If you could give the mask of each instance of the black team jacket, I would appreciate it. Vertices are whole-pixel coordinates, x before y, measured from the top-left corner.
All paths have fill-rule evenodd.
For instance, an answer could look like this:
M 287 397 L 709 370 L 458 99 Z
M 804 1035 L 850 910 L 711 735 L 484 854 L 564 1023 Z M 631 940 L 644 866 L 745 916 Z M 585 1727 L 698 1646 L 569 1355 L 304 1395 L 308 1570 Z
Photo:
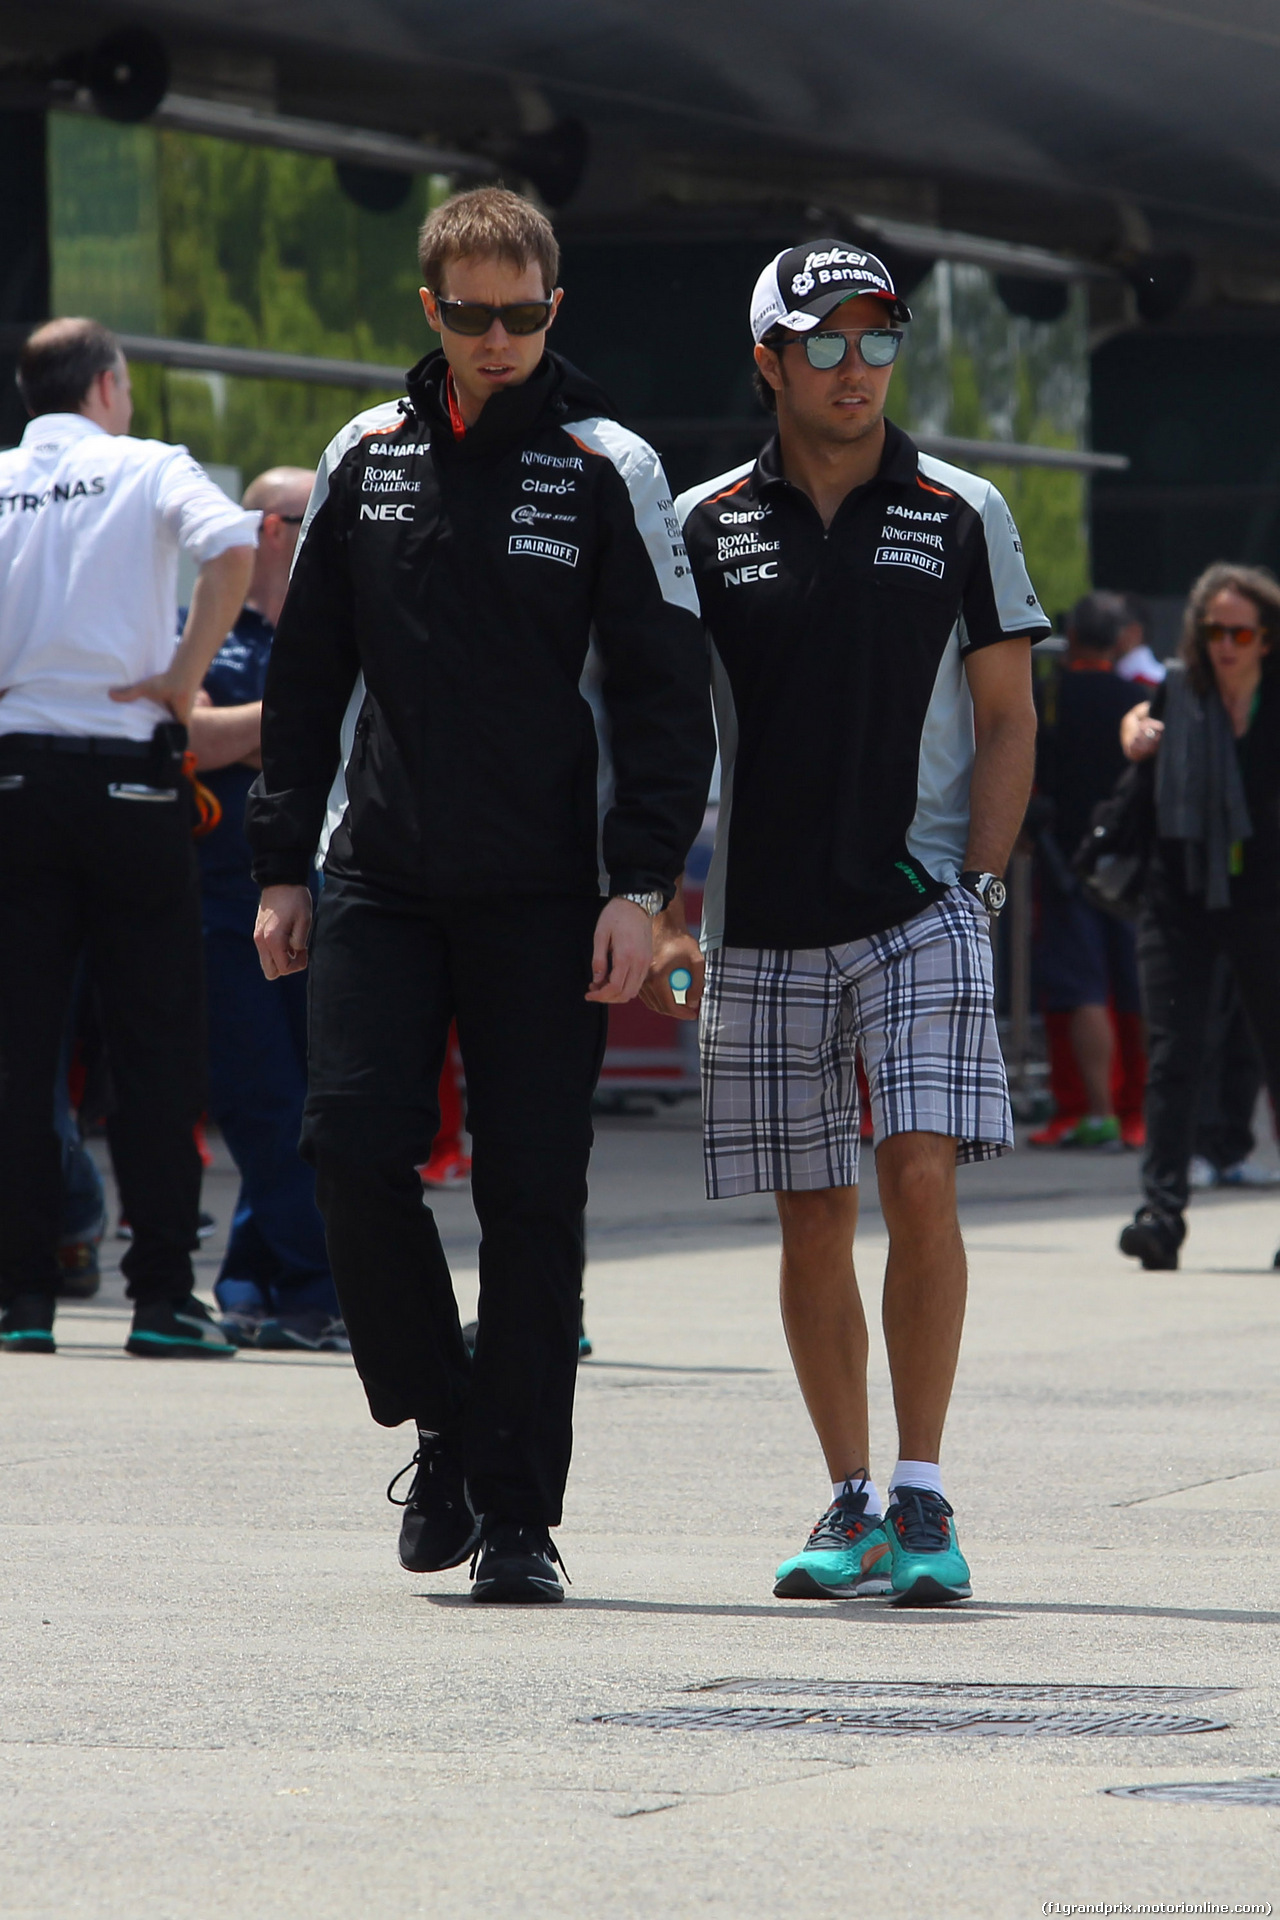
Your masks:
M 707 654 L 694 587 L 663 470 L 652 448 L 613 420 L 602 392 L 551 352 L 524 385 L 496 394 L 461 440 L 452 429 L 439 352 L 410 371 L 407 400 L 370 409 L 337 434 L 322 462 L 272 652 L 263 705 L 262 772 L 250 793 L 246 821 L 258 885 L 305 882 L 325 830 L 327 871 L 418 896 L 594 892 L 598 886 L 597 753 L 593 716 L 579 686 L 590 637 L 597 642 L 615 778 L 615 799 L 604 821 L 602 847 L 611 893 L 672 889 L 702 818 L 714 756 Z

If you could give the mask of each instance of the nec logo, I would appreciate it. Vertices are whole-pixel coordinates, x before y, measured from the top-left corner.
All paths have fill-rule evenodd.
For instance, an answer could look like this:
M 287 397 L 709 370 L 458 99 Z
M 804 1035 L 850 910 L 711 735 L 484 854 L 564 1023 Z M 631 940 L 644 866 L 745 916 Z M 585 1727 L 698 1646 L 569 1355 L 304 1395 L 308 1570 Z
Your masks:
M 414 515 L 413 505 L 397 505 L 389 502 L 375 504 L 361 503 L 359 519 L 379 522 L 402 521 L 412 522 Z
M 755 583 L 759 581 L 776 579 L 778 571 L 778 562 L 770 561 L 757 565 L 749 565 L 734 569 L 725 569 L 723 577 L 726 586 L 737 586 Z

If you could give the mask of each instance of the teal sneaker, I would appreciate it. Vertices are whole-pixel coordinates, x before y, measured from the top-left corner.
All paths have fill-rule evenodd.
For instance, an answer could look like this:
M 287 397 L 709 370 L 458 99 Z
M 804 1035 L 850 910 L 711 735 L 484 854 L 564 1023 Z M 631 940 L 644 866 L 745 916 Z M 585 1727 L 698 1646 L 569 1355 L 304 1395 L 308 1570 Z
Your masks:
M 952 1523 L 953 1509 L 943 1497 L 929 1490 L 899 1485 L 893 1492 L 883 1525 L 891 1548 L 891 1592 L 895 1603 L 931 1604 L 971 1597 L 970 1570 L 960 1550 Z
M 774 1597 L 828 1598 L 877 1597 L 890 1593 L 889 1564 L 891 1549 L 881 1516 L 865 1514 L 866 1492 L 857 1489 L 843 1493 L 818 1521 L 801 1553 L 782 1563 L 776 1571 Z
M 135 1356 L 165 1358 L 200 1357 L 222 1358 L 236 1356 L 238 1348 L 195 1295 L 175 1302 L 166 1300 L 141 1303 L 135 1307 L 131 1330 L 124 1351 Z
M 55 1309 L 55 1296 L 51 1293 L 18 1295 L 0 1316 L 0 1349 L 10 1352 L 53 1354 L 56 1350 L 53 1328 Z

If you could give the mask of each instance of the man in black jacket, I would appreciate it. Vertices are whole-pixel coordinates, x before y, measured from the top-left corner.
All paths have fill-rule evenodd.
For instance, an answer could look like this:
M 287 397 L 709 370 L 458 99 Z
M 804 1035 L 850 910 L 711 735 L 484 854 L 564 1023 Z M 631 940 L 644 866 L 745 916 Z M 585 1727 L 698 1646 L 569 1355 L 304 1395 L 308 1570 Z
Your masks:
M 309 1094 L 303 1130 L 354 1358 L 378 1423 L 417 1422 L 419 1447 L 400 1540 L 401 1563 L 414 1572 L 459 1565 L 479 1545 L 475 1599 L 561 1600 L 550 1528 L 559 1522 L 570 1453 L 591 1098 L 605 1042 L 607 1004 L 635 997 L 652 962 L 652 918 L 670 898 L 702 816 L 713 756 L 706 658 L 695 595 L 664 475 L 653 450 L 613 421 L 604 395 L 544 346 L 559 301 L 557 246 L 547 221 L 518 196 L 488 187 L 458 196 L 430 216 L 420 237 L 424 311 L 444 346 L 409 373 L 407 399 L 354 420 L 326 452 L 275 641 L 263 707 L 263 771 L 249 802 L 248 827 L 263 896 L 256 939 L 268 977 L 311 965 Z M 480 1245 L 480 1333 L 469 1361 L 443 1251 L 416 1173 L 437 1128 L 436 1090 L 451 1017 L 466 1061 Z M 602 828 L 610 901 L 599 902 L 594 728 L 579 682 L 591 631 L 601 654 L 617 796 Z M 305 877 L 323 833 L 325 883 L 314 929 Z

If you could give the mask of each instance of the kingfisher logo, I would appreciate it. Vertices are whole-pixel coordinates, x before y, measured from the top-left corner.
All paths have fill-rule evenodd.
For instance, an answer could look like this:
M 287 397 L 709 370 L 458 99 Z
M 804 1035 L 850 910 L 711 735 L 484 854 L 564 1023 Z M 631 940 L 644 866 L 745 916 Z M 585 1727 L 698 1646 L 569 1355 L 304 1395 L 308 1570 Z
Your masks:
M 577 567 L 580 550 L 577 546 L 535 535 L 510 535 L 508 549 L 509 556 L 538 557 L 553 560 L 571 567 Z

